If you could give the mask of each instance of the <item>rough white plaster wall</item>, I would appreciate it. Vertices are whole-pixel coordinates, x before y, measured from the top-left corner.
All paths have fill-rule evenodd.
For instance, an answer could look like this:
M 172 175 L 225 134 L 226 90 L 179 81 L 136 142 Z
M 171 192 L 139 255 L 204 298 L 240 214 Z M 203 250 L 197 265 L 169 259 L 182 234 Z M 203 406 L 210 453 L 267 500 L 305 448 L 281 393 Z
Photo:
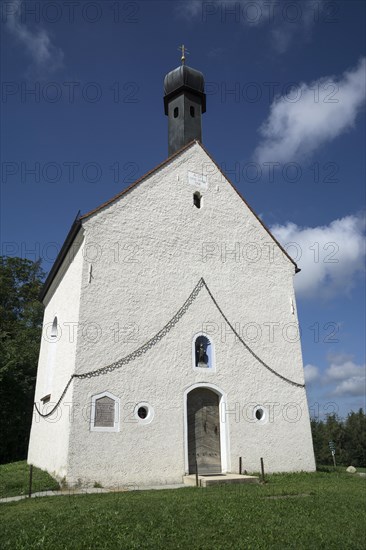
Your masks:
M 50 411 L 53 405 L 59 398 L 67 382 L 74 371 L 77 340 L 77 332 L 80 301 L 81 277 L 83 262 L 82 231 L 73 246 L 72 252 L 68 255 L 60 269 L 57 279 L 52 286 L 48 295 L 44 315 L 43 330 L 38 367 L 35 400 L 39 408 L 43 413 L 43 406 L 40 400 L 48 390 L 46 381 L 47 373 L 47 361 L 49 357 L 49 347 L 55 346 L 51 388 L 49 390 L 51 394 L 51 402 L 44 406 L 45 412 Z M 34 411 L 28 454 L 28 462 L 46 470 L 60 478 L 66 476 L 70 426 L 69 413 L 72 396 L 72 387 L 70 387 L 66 395 L 61 408 L 50 417 L 43 419 Z M 56 344 L 50 342 L 50 330 L 46 331 L 46 326 L 52 323 L 56 315 L 58 319 L 58 336 Z M 70 323 L 75 325 L 74 331 Z
M 223 311 L 244 337 L 258 355 L 279 373 L 299 383 L 304 381 L 300 341 L 289 342 L 298 321 L 291 308 L 294 268 L 199 145 L 195 144 L 117 201 L 84 221 L 85 239 L 75 371 L 82 373 L 105 366 L 135 350 L 155 334 L 170 320 L 190 294 L 200 278 L 204 278 Z M 227 394 L 228 410 L 236 412 L 227 414 L 230 444 L 228 460 L 232 471 L 237 471 L 239 455 L 243 457 L 243 468 L 257 471 L 262 456 L 268 471 L 314 470 L 314 460 L 305 390 L 288 385 L 263 368 L 235 339 L 204 289 L 190 309 L 166 337 L 143 356 L 111 374 L 73 382 L 74 409 L 70 432 L 66 479 L 71 484 L 81 481 L 111 486 L 133 483 L 138 485 L 181 482 L 184 471 L 184 391 L 195 383 L 213 383 Z M 90 432 L 89 417 L 91 396 L 107 390 L 121 399 L 120 432 Z M 208 325 L 215 345 L 216 372 L 199 372 L 192 369 L 192 337 Z M 187 171 L 208 175 L 208 190 L 201 190 L 204 206 L 199 210 L 193 206 L 193 193 L 198 189 L 188 184 Z M 147 400 L 155 409 L 155 418 L 150 425 L 137 424 L 132 414 L 135 404 Z M 266 423 L 253 422 L 245 416 L 249 402 L 265 405 L 273 415 Z M 302 414 L 292 423 L 294 409 L 288 403 L 295 403 Z M 88 275 L 90 263 L 94 274 L 90 283 Z M 62 281 L 62 297 L 69 291 Z M 240 253 L 235 257 L 229 253 L 235 249 Z M 50 429 L 43 434 L 48 437 L 53 433 Z M 40 453 L 39 443 L 34 456 Z
M 252 343 L 253 350 L 275 370 L 299 383 L 304 382 L 300 341 L 288 342 L 293 336 L 292 325 L 297 325 L 297 317 L 291 313 L 294 266 L 282 253 L 233 189 L 223 178 L 201 147 L 197 143 L 119 200 L 84 222 L 87 243 L 98 243 L 98 256 L 93 263 L 93 281 L 88 284 L 87 267 L 84 263 L 80 317 L 81 327 L 95 322 L 100 328 L 100 336 L 94 344 L 89 337 L 79 336 L 77 354 L 77 372 L 84 372 L 104 366 L 122 357 L 147 341 L 174 315 L 202 276 L 230 320 L 247 339 L 254 336 L 248 323 L 254 323 L 253 330 L 261 330 L 261 337 Z M 231 468 L 237 471 L 239 455 L 243 457 L 243 468 L 258 471 L 260 456 L 264 457 L 268 471 L 313 470 L 314 462 L 305 390 L 292 387 L 262 368 L 233 337 L 204 289 L 195 304 L 166 338 L 138 360 L 110 375 L 75 382 L 74 399 L 78 406 L 71 428 L 68 482 L 75 483 L 78 479 L 110 485 L 132 482 L 139 484 L 180 482 L 184 473 L 183 394 L 187 387 L 198 382 L 210 382 L 218 385 L 228 395 L 228 407 L 244 409 L 249 402 L 269 403 L 275 413 L 273 421 L 263 424 L 229 418 Z M 121 428 L 119 433 L 91 433 L 86 418 L 92 395 L 105 389 L 121 398 Z M 203 374 L 192 371 L 191 338 L 207 324 L 211 325 L 216 352 L 216 373 Z M 203 192 L 203 209 L 193 207 L 193 192 L 198 190 L 187 183 L 187 170 L 208 175 L 208 189 Z M 146 426 L 136 425 L 131 416 L 134 404 L 140 401 L 150 401 L 156 411 L 154 421 Z M 292 401 L 302 410 L 296 423 L 289 421 Z M 235 258 L 221 251 L 235 250 L 236 242 L 246 252 Z M 250 261 L 248 243 L 253 243 L 253 251 L 258 253 L 257 261 Z M 215 251 L 213 257 L 204 258 L 206 247 Z M 269 255 L 271 249 L 275 254 L 273 260 Z M 270 339 L 270 322 L 274 332 Z M 121 330 L 116 338 L 116 326 Z
M 220 322 L 220 317 L 204 289 L 196 301 L 181 320 L 163 340 L 139 359 L 108 375 L 76 382 L 75 389 L 75 402 L 79 404 L 75 410 L 68 482 L 77 483 L 79 478 L 91 484 L 96 481 L 105 486 L 133 483 L 138 485 L 181 482 L 184 471 L 184 406 L 183 395 L 185 390 L 196 383 L 213 383 L 228 395 L 227 410 L 222 412 L 228 424 L 231 447 L 229 458 L 232 471 L 237 471 L 239 455 L 243 457 L 243 467 L 250 471 L 259 471 L 260 457 L 265 459 L 266 471 L 312 470 L 314 466 L 310 438 L 305 391 L 288 385 L 258 365 L 255 359 L 238 344 L 216 342 L 216 372 L 198 372 L 191 369 L 190 339 L 199 326 L 199 318 L 203 308 L 214 322 Z M 121 399 L 120 433 L 97 433 L 89 431 L 88 416 L 91 398 L 101 388 L 112 392 Z M 142 401 L 147 401 L 153 406 L 155 413 L 154 421 L 148 425 L 138 425 L 133 416 L 134 405 Z M 249 403 L 263 405 L 275 413 L 266 424 L 255 423 L 249 415 Z M 289 403 L 297 403 L 294 412 Z

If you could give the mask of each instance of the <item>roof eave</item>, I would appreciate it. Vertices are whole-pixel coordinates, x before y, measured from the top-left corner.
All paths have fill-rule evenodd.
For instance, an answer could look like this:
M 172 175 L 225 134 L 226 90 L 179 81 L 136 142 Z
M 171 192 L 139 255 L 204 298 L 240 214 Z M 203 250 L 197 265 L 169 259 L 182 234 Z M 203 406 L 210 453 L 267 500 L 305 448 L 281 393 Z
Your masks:
M 198 143 L 202 145 L 198 140 L 193 140 L 185 145 L 177 151 L 168 157 L 163 161 L 155 167 L 146 173 L 121 192 L 110 199 L 96 208 L 88 212 L 80 217 L 80 221 L 86 219 L 108 206 L 126 194 L 139 184 L 158 170 L 164 167 L 171 161 L 193 145 L 194 143 Z
M 265 230 L 274 241 L 289 260 L 291 261 L 295 268 L 295 274 L 301 271 L 301 270 L 296 263 L 282 246 L 279 242 L 274 236 L 269 229 L 265 224 L 259 217 L 247 202 L 235 186 L 212 157 L 206 149 L 202 143 L 198 142 L 202 148 L 211 160 L 215 165 L 219 171 L 229 183 L 244 203 L 249 209 Z
M 55 278 L 72 244 L 82 225 L 79 211 L 70 229 L 59 253 L 52 267 L 40 292 L 39 296 L 39 300 L 43 302 L 49 290 L 51 285 Z
M 244 203 L 256 218 L 265 230 L 295 267 L 295 274 L 301 271 L 296 263 L 273 235 L 261 219 L 260 219 L 235 186 L 225 174 L 200 141 L 193 140 L 167 158 L 154 168 L 150 170 L 124 190 L 98 207 L 81 216 L 79 211 L 72 225 L 64 243 L 52 267 L 41 291 L 39 298 L 42 302 L 45 297 L 79 230 L 82 225 L 82 221 L 88 218 L 114 202 L 127 193 L 140 183 L 150 176 L 158 170 L 164 167 L 171 161 L 196 143 L 200 145 L 203 150 L 215 165 L 219 171 L 229 183 Z

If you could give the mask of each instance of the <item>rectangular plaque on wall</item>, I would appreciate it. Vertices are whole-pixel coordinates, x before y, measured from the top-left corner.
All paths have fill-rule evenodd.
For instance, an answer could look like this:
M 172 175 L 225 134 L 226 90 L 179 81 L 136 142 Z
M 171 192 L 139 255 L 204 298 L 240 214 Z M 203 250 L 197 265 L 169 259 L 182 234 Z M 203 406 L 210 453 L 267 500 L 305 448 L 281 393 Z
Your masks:
M 203 175 L 203 174 L 190 171 L 188 171 L 188 183 L 196 188 L 206 190 L 208 189 L 208 179 L 207 175 Z

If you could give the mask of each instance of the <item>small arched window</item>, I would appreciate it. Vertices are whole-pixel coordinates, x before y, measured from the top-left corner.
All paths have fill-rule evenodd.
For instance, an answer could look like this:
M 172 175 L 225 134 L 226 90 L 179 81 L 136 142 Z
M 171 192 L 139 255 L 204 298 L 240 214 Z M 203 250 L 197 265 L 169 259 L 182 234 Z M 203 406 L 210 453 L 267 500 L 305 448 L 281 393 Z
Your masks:
M 173 113 L 174 118 L 178 118 L 179 112 L 179 111 L 178 107 L 175 107 Z
M 108 392 L 104 392 L 92 397 L 91 416 L 91 431 L 119 431 L 119 398 Z
M 201 207 L 202 200 L 202 196 L 199 192 L 195 192 L 193 195 L 193 203 L 196 208 L 200 209 Z
M 213 369 L 213 352 L 212 345 L 208 337 L 204 335 L 200 335 L 195 338 L 194 345 L 194 367 L 198 368 Z
M 193 119 L 195 116 L 195 110 L 194 106 L 190 106 L 190 114 Z

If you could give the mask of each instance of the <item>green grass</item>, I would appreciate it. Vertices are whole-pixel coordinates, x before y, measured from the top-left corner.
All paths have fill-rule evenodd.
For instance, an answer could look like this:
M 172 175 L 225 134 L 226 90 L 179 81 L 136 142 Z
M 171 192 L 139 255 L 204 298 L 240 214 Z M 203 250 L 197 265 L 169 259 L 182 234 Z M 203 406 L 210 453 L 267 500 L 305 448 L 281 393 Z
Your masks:
M 29 467 L 25 461 L 10 463 L 11 464 L 0 465 L 0 498 L 28 494 L 29 486 Z M 33 477 L 32 488 L 33 492 L 59 489 L 59 484 L 48 474 L 39 469 L 34 467 L 33 470 Z
M 366 479 L 339 472 L 319 472 L 312 474 L 280 474 L 268 476 L 266 485 L 230 485 L 218 487 L 102 494 L 47 497 L 0 505 L 1 522 L 0 533 L 1 548 L 14 550 L 42 548 L 55 550 L 114 549 L 236 549 L 310 549 L 364 549 L 366 519 L 364 506 Z

